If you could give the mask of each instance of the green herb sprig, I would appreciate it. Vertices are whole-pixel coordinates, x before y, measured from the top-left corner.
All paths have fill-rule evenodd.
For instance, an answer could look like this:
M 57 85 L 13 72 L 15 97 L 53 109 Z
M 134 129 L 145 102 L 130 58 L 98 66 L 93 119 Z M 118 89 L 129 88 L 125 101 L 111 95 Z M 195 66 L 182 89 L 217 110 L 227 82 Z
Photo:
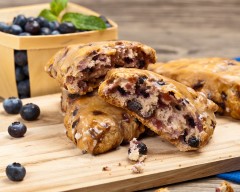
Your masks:
M 68 12 L 63 15 L 61 19 L 60 17 L 60 13 L 67 7 L 68 1 L 69 0 L 52 0 L 52 1 L 50 4 L 50 9 L 44 9 L 40 12 L 39 16 L 43 17 L 49 21 L 50 21 L 71 22 L 77 29 L 82 30 L 101 30 L 106 29 L 106 25 L 104 21 L 100 18 L 96 16 L 90 15 L 84 15 L 86 14 Z

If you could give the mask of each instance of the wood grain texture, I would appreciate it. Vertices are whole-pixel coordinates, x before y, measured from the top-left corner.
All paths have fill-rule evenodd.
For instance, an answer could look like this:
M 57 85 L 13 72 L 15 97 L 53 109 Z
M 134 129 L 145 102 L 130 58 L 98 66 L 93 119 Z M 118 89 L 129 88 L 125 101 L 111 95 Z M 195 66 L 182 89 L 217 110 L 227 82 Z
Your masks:
M 157 50 L 159 61 L 167 61 L 171 59 L 177 59 L 183 57 L 195 57 L 218 56 L 231 57 L 239 56 L 240 30 L 239 20 L 240 16 L 240 12 L 239 8 L 240 0 L 185 0 L 180 1 L 174 0 L 130 0 L 86 0 L 71 0 L 71 1 L 82 5 L 111 18 L 119 24 L 120 39 L 134 40 L 141 41 L 153 47 Z M 212 176 L 211 178 L 201 179 L 168 186 L 172 192 L 213 192 L 214 188 L 220 184 L 222 180 Z M 22 5 L 44 3 L 50 2 L 50 0 L 34 0 L 28 1 L 13 0 L 9 1 L 0 1 L 0 7 L 12 7 Z M 62 123 L 58 120 L 59 112 L 55 112 L 54 115 L 57 118 L 52 119 L 43 115 L 40 120 L 32 123 L 27 123 L 28 126 L 35 128 L 45 123 L 54 124 Z M 39 103 L 42 111 L 47 110 L 47 104 L 34 99 L 34 102 Z M 8 124 L 10 124 L 13 116 L 4 117 L 4 121 Z M 7 129 L 3 125 L 2 119 L 0 119 L 0 130 Z M 240 191 L 240 185 L 233 185 L 236 192 Z M 56 110 L 48 108 L 52 112 Z M 14 119 L 20 119 L 18 115 Z M 150 189 L 146 191 L 154 191 L 154 189 Z M 0 116 L 3 115 L 0 111 Z
M 127 156 L 128 146 L 122 146 L 111 152 L 97 156 L 93 156 L 89 154 L 82 154 L 66 136 L 64 127 L 61 122 L 63 117 L 59 109 L 59 94 L 27 99 L 23 103 L 32 102 L 38 104 L 42 111 L 39 120 L 31 123 L 25 122 L 28 128 L 25 137 L 19 139 L 11 138 L 8 134 L 6 130 L 9 124 L 14 121 L 19 120 L 19 115 L 13 116 L 6 115 L 2 108 L 0 110 L 0 119 L 7 119 L 1 122 L 0 143 L 0 189 L 5 192 L 12 191 L 17 187 L 19 192 L 42 191 L 63 191 L 67 190 L 74 191 L 78 190 L 83 191 L 106 191 L 110 189 L 113 191 L 130 191 L 144 189 L 209 176 L 224 172 L 240 169 L 240 155 L 239 151 L 240 145 L 240 125 L 238 121 L 228 118 L 218 118 L 217 125 L 213 138 L 205 148 L 197 152 L 180 152 L 173 146 L 157 137 L 146 138 L 142 140 L 148 147 L 148 157 L 145 163 L 145 169 L 143 174 L 135 174 L 131 173 L 132 162 L 128 161 Z M 21 163 L 26 167 L 27 175 L 23 182 L 17 183 L 12 182 L 7 179 L 4 172 L 6 165 L 16 161 Z M 102 171 L 103 166 L 109 166 L 112 171 Z

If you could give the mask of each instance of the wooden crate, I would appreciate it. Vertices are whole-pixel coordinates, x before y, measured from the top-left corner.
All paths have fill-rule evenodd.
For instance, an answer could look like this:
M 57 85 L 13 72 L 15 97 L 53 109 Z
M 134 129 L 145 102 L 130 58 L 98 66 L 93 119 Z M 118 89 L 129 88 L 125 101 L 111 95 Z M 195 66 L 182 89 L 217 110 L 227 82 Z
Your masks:
M 116 23 L 111 20 L 109 21 L 113 27 L 100 31 L 93 31 L 60 35 L 38 36 L 17 36 L 0 32 L 0 97 L 18 96 L 15 75 L 14 50 L 27 50 L 31 96 L 35 96 L 55 93 L 59 91 L 59 87 L 56 82 L 51 79 L 44 71 L 44 66 L 53 54 L 57 52 L 60 49 L 68 45 L 73 44 L 85 43 L 97 41 L 116 40 L 118 36 L 118 27 Z M 19 14 L 23 14 L 28 17 L 32 16 L 36 17 L 42 9 L 49 8 L 49 4 L 37 4 L 39 5 L 34 5 L 10 8 L 0 10 L 1 20 L 3 22 L 11 23 L 14 17 Z M 99 14 L 77 4 L 69 3 L 65 11 L 78 12 L 91 15 L 99 15 Z

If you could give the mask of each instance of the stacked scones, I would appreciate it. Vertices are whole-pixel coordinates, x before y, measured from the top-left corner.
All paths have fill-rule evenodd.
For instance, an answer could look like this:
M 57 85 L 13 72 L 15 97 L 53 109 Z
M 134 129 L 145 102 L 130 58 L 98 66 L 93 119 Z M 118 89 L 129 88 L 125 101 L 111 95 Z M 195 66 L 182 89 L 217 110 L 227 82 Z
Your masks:
M 222 100 L 218 99 L 218 95 L 212 93 L 210 84 L 217 78 L 210 79 L 214 76 L 210 74 L 208 76 L 200 75 L 200 79 L 191 79 L 192 75 L 186 76 L 187 81 L 182 78 L 176 78 L 182 75 L 176 63 L 176 68 L 166 67 L 166 74 L 164 68 L 165 64 L 156 64 L 156 52 L 150 47 L 137 42 L 125 41 L 109 41 L 107 42 L 99 42 L 82 45 L 75 45 L 64 48 L 55 54 L 48 63 L 45 69 L 48 74 L 59 82 L 62 90 L 62 97 L 61 104 L 62 110 L 65 114 L 64 123 L 67 135 L 77 147 L 81 149 L 83 153 L 100 154 L 116 148 L 122 143 L 127 143 L 134 138 L 138 138 L 142 133 L 150 129 L 161 137 L 174 145 L 181 151 L 187 151 L 196 150 L 206 145 L 212 136 L 216 125 L 216 121 L 214 113 L 217 111 L 237 118 L 236 111 L 239 115 L 239 107 L 233 106 L 228 102 L 229 98 L 234 98 L 235 92 L 240 95 L 239 85 L 237 85 L 230 90 L 226 89 L 220 81 L 215 91 L 220 93 Z M 225 107 L 220 106 L 225 95 L 227 101 L 224 102 Z M 196 63 L 186 60 L 186 66 Z M 185 82 L 204 84 L 193 86 Z M 217 58 L 215 64 L 222 60 L 217 61 Z

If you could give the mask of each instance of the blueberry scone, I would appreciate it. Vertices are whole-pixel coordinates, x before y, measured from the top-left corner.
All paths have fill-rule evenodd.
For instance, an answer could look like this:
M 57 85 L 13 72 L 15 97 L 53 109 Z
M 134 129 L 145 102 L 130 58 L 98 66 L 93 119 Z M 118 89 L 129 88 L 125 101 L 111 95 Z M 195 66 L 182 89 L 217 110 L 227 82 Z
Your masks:
M 223 58 L 197 58 L 195 59 L 183 59 L 171 61 L 167 63 L 153 65 L 149 67 L 149 70 L 153 71 L 158 74 L 166 76 L 184 84 L 187 86 L 191 87 L 197 91 L 200 91 L 206 94 L 209 99 L 216 103 L 219 107 L 218 112 L 219 114 L 232 116 L 233 118 L 240 119 L 240 63 L 234 60 Z
M 83 152 L 87 152 L 95 155 L 103 153 L 115 148 L 119 146 L 123 142 L 127 142 L 131 141 L 134 137 L 138 138 L 140 134 L 144 132 L 144 127 L 137 119 L 130 115 L 124 110 L 111 105 L 107 103 L 94 92 L 91 96 L 82 96 L 74 100 L 71 105 L 68 106 L 64 120 L 64 124 L 67 131 L 67 135 Z
M 198 93 L 182 84 L 147 70 L 129 69 L 120 68 L 109 71 L 104 82 L 99 86 L 98 94 L 108 102 L 114 105 L 128 110 L 129 114 L 133 115 L 147 127 L 154 131 L 163 138 L 167 140 L 176 146 L 182 151 L 196 150 L 207 144 L 212 135 L 216 124 L 214 112 L 217 110 L 217 106 L 212 101 L 208 100 L 203 93 Z
M 123 41 L 109 41 L 107 42 L 98 42 L 86 44 L 76 45 L 69 46 L 61 50 L 54 55 L 50 60 L 45 68 L 45 69 L 50 76 L 57 80 L 62 87 L 66 89 L 70 94 L 78 94 L 83 95 L 89 92 L 93 91 L 93 89 L 98 87 L 100 82 L 103 80 L 108 70 L 112 68 L 124 67 L 129 68 L 135 68 L 146 69 L 149 63 L 156 63 L 156 55 L 155 50 L 147 46 L 137 42 Z

